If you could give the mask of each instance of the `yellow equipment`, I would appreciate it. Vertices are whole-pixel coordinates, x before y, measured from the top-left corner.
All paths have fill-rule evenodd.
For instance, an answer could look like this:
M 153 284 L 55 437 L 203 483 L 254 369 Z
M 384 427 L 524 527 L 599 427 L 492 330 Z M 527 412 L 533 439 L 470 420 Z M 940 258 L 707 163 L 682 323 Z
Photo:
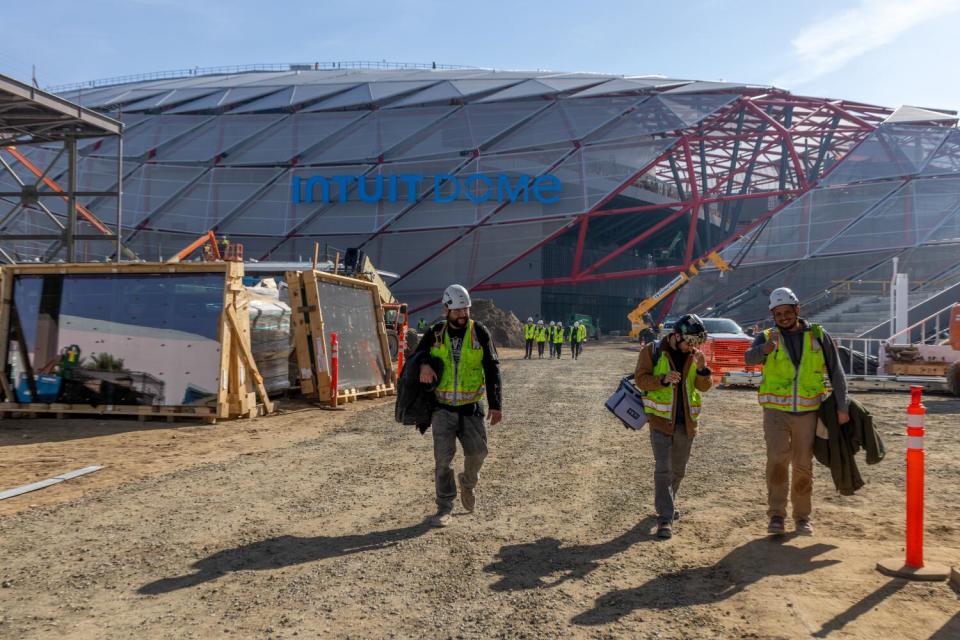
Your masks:
M 644 318 L 655 306 L 688 282 L 699 273 L 701 268 L 705 266 L 707 261 L 711 261 L 722 272 L 731 271 L 732 267 L 717 252 L 710 252 L 706 257 L 698 260 L 685 271 L 680 273 L 651 296 L 644 300 L 632 311 L 627 315 L 632 327 L 629 336 L 636 337 L 644 330 L 652 327 Z

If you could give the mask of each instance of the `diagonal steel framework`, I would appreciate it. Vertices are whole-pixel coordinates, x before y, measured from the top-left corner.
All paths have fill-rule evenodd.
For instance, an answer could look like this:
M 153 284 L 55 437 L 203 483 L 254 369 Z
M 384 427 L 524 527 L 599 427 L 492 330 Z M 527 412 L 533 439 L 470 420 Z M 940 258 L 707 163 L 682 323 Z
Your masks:
M 814 187 L 847 153 L 871 134 L 891 110 L 864 104 L 790 95 L 786 93 L 768 93 L 750 96 L 746 94 L 695 127 L 674 132 L 678 139 L 670 148 L 590 209 L 571 219 L 570 223 L 537 243 L 473 284 L 475 290 L 492 290 L 551 285 L 569 285 L 683 271 L 710 252 L 723 248 L 787 206 L 791 201 Z M 496 281 L 508 268 L 575 228 L 577 233 L 572 269 L 568 276 L 517 281 Z M 613 261 L 672 224 L 686 219 L 683 257 L 679 262 L 650 268 L 607 270 Z M 641 216 L 656 212 L 663 217 L 589 264 L 584 264 L 584 250 L 588 241 L 591 220 L 609 216 Z M 614 208 L 608 205 L 628 188 L 653 182 L 671 186 L 676 196 L 671 202 Z M 742 203 L 763 197 L 777 202 L 745 228 L 737 225 Z M 710 221 L 719 217 L 720 238 L 704 233 L 698 238 L 699 226 L 711 227 Z

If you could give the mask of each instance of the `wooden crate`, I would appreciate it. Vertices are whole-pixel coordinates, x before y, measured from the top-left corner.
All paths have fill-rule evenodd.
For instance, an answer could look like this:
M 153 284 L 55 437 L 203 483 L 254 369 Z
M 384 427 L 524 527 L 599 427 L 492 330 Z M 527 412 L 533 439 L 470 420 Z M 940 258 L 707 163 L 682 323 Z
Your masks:
M 207 262 L 197 263 L 14 264 L 0 267 L 0 363 L 7 363 L 9 358 L 11 319 L 14 314 L 13 297 L 14 277 L 22 275 L 100 275 L 222 273 L 224 278 L 222 309 L 218 325 L 219 357 L 215 406 L 170 405 L 98 405 L 19 403 L 6 375 L 0 375 L 0 389 L 5 400 L 0 405 L 0 412 L 51 413 L 62 415 L 129 415 L 144 419 L 155 416 L 170 419 L 181 417 L 203 418 L 209 420 L 254 416 L 273 411 L 273 405 L 268 397 L 250 347 L 249 301 L 243 283 L 243 262 Z M 28 377 L 34 378 L 34 372 L 23 340 L 15 340 Z

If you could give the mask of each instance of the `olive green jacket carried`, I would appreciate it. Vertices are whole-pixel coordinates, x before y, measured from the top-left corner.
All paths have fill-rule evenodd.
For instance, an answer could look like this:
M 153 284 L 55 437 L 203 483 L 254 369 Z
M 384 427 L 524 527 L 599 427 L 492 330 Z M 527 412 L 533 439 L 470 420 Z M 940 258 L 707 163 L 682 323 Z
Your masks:
M 656 363 L 653 359 L 653 343 L 642 348 L 639 355 L 635 371 L 634 382 L 641 391 L 653 391 L 663 389 L 661 382 L 661 377 L 653 374 Z M 675 407 L 678 400 L 677 395 L 682 395 L 686 430 L 687 436 L 693 438 L 696 434 L 699 420 L 695 420 L 692 416 L 686 390 L 686 385 L 682 384 L 673 385 L 674 391 L 673 406 Z M 674 420 L 669 420 L 648 413 L 648 420 L 650 427 L 672 436 L 674 429 Z M 696 372 L 694 387 L 702 393 L 712 388 L 712 379 L 709 369 Z M 686 358 L 681 375 L 682 380 L 685 380 L 692 367 L 695 367 L 694 357 L 691 353 Z M 658 353 L 665 354 L 667 349 L 666 338 L 660 341 Z

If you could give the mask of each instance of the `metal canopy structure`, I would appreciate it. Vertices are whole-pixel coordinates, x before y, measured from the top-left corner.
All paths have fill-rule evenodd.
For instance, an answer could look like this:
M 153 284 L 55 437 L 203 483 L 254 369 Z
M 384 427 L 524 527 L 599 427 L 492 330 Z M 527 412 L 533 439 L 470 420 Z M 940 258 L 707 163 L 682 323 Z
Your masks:
M 116 246 L 115 256 L 119 259 L 121 248 L 120 242 L 122 163 L 117 157 L 116 183 L 109 188 L 94 190 L 79 190 L 78 185 L 78 141 L 109 136 L 121 141 L 123 124 L 116 120 L 0 74 L 0 166 L 8 172 L 0 182 L 0 210 L 6 209 L 0 219 L 0 256 L 11 263 L 26 258 L 53 259 L 61 253 L 68 262 L 77 261 L 76 242 L 84 240 L 102 241 L 111 237 Z M 78 203 L 78 199 L 92 196 L 110 198 L 116 202 L 117 232 L 113 232 L 91 212 Z M 22 257 L 16 249 L 9 251 L 3 245 L 9 243 L 29 247 L 32 252 Z M 67 184 L 63 187 L 49 175 L 57 167 Z M 44 145 L 42 154 L 50 161 L 45 163 L 35 151 L 38 145 Z

